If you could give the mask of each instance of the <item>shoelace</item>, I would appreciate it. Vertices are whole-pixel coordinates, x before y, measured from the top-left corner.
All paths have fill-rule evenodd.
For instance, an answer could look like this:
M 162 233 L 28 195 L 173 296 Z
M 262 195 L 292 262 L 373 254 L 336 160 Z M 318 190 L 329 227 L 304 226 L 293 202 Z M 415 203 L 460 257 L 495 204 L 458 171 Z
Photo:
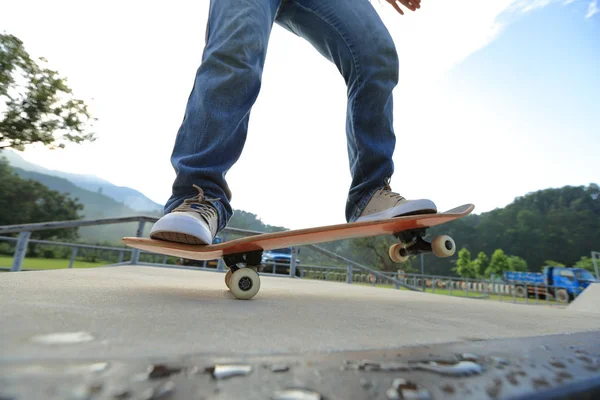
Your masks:
M 213 218 L 217 218 L 217 213 L 216 209 L 212 206 L 207 203 L 210 201 L 220 200 L 218 199 L 209 199 L 205 197 L 202 189 L 198 186 L 194 184 L 193 187 L 198 190 L 198 194 L 191 198 L 185 199 L 183 203 L 173 211 L 192 211 L 197 212 L 208 221 Z M 192 207 L 192 205 L 196 205 L 198 207 Z
M 398 201 L 405 200 L 405 198 L 399 194 L 397 193 L 392 192 L 392 190 L 388 183 L 387 182 L 385 187 L 381 189 L 380 194 L 383 196 L 393 198 L 397 200 Z

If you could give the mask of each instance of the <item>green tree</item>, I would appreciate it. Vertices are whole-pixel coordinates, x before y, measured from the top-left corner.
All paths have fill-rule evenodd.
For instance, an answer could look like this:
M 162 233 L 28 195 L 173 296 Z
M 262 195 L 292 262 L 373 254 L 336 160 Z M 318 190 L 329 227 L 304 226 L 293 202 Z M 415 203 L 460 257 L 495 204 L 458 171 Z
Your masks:
M 587 270 L 595 274 L 595 270 L 592 258 L 588 256 L 582 256 L 579 261 L 576 262 L 578 263 L 575 263 L 574 267 L 578 268 L 582 268 Z
M 485 272 L 485 276 L 490 278 L 493 273 L 496 276 L 502 276 L 503 272 L 509 270 L 509 264 L 508 257 L 502 249 L 496 249 L 492 255 L 488 267 Z
M 396 263 L 391 260 L 389 256 L 389 248 L 394 244 L 398 242 L 388 237 L 367 237 L 352 240 L 352 258 L 359 262 L 383 271 L 396 271 L 400 268 L 406 272 L 412 272 L 415 270 L 412 266 L 411 259 L 402 263 Z
M 474 261 L 474 268 L 477 272 L 477 276 L 479 276 L 485 271 L 486 271 L 489 265 L 489 259 L 487 255 L 484 252 L 480 251 Z
M 80 219 L 79 211 L 83 209 L 82 205 L 76 201 L 57 191 L 51 190 L 37 181 L 22 179 L 15 174 L 4 160 L 0 158 L 0 225 L 9 225 Z M 77 238 L 77 229 L 60 229 L 58 230 L 48 230 L 33 232 L 31 237 L 39 239 L 60 239 L 73 240 Z
M 41 143 L 51 148 L 63 148 L 66 142 L 94 141 L 94 134 L 89 132 L 93 121 L 84 102 L 75 98 L 65 79 L 60 77 L 58 73 L 44 66 L 46 60 L 42 59 L 37 62 L 32 59 L 25 49 L 22 41 L 10 34 L 0 34 L 0 149 L 9 148 L 23 150 L 26 144 Z
M 551 260 L 546 260 L 542 268 L 545 266 L 549 265 L 550 266 L 557 266 L 563 267 L 567 266 L 563 263 L 557 261 Z
M 475 260 L 471 260 L 471 254 L 467 248 L 463 248 L 459 251 L 457 260 L 456 265 L 453 269 L 459 277 L 468 278 L 477 278 L 479 275 L 479 266 Z
M 525 272 L 528 270 L 527 266 L 527 262 L 522 258 L 517 256 L 508 256 L 508 270 L 512 271 L 516 271 Z

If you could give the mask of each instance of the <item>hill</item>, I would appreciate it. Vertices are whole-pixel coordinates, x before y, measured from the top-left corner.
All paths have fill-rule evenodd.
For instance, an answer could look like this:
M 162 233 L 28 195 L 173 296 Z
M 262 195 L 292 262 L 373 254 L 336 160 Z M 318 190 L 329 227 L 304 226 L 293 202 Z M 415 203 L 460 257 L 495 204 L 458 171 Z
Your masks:
M 82 213 L 85 219 L 95 219 L 144 215 L 160 217 L 160 213 L 154 212 L 147 212 L 143 213 L 132 209 L 122 203 L 120 203 L 105 195 L 80 188 L 64 178 L 58 177 L 12 167 L 12 170 L 21 178 L 26 180 L 31 179 L 39 182 L 51 189 L 68 195 L 70 198 L 75 199 L 84 206 Z M 137 223 L 128 223 L 124 224 L 79 228 L 79 234 L 82 242 L 91 243 L 108 243 L 117 244 L 122 236 L 130 236 L 135 234 L 137 227 Z
M 67 180 L 77 187 L 93 192 L 97 192 L 109 197 L 119 203 L 122 203 L 128 207 L 138 212 L 162 212 L 163 206 L 154 202 L 140 192 L 131 188 L 127 187 L 118 186 L 96 176 L 91 175 L 77 174 L 51 170 L 25 160 L 17 152 L 10 150 L 1 152 L 0 157 L 5 157 L 12 167 L 19 168 L 26 171 L 35 172 L 48 176 L 52 176 L 62 178 Z
M 590 256 L 591 251 L 600 251 L 600 189 L 596 183 L 585 186 L 567 186 L 536 191 L 517 198 L 510 205 L 479 215 L 472 215 L 431 230 L 432 234 L 450 234 L 455 240 L 459 248 L 466 247 L 474 257 L 480 252 L 484 252 L 489 258 L 495 249 L 502 249 L 508 254 L 523 258 L 527 263 L 529 271 L 538 272 L 550 260 L 572 267 L 582 256 Z M 453 266 L 448 260 L 437 259 L 428 254 L 426 272 L 447 275 Z

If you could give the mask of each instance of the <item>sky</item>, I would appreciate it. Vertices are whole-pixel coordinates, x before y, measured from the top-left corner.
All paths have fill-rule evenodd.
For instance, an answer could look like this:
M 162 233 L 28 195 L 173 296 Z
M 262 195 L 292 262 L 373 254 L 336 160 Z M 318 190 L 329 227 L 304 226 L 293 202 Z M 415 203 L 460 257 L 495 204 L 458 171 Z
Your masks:
M 466 203 L 475 203 L 475 214 L 504 206 L 528 192 L 553 187 L 599 183 L 598 154 L 600 143 L 600 5 L 597 0 L 467 0 L 460 2 L 423 0 L 421 9 L 400 15 L 384 1 L 371 1 L 395 41 L 400 60 L 400 82 L 394 92 L 394 128 L 398 139 L 394 155 L 396 171 L 390 186 L 407 198 L 431 198 L 441 211 Z M 47 58 L 49 66 L 64 76 L 77 97 L 85 100 L 97 121 L 95 142 L 51 151 L 35 145 L 20 154 L 26 159 L 51 169 L 96 175 L 115 184 L 135 188 L 162 205 L 168 199 L 175 174 L 169 160 L 172 148 L 202 55 L 209 0 L 138 1 L 0 0 L 0 30 L 20 37 L 31 56 Z M 336 68 L 302 39 L 275 25 L 270 39 L 261 91 L 251 113 L 248 136 L 242 157 L 226 176 L 233 192 L 232 207 L 257 214 L 265 223 L 294 229 L 343 222 L 346 197 L 350 182 L 345 133 L 346 87 Z

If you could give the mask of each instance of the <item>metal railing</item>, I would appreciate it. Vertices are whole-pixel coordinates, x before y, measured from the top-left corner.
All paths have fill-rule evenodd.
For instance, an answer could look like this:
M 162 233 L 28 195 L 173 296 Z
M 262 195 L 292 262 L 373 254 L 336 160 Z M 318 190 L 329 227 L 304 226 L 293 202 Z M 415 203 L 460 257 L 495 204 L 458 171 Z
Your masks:
M 0 240 L 16 241 L 16 247 L 14 251 L 13 261 L 10 271 L 15 272 L 21 271 L 29 243 L 38 243 L 59 246 L 65 246 L 73 248 L 69 267 L 73 267 L 79 249 L 101 249 L 109 251 L 116 251 L 120 254 L 131 253 L 130 261 L 124 261 L 121 255 L 119 261 L 110 265 L 121 265 L 125 264 L 138 265 L 151 265 L 171 267 L 185 267 L 185 265 L 179 265 L 167 264 L 168 258 L 163 256 L 163 263 L 152 263 L 140 262 L 140 254 L 157 254 L 136 249 L 100 246 L 59 242 L 31 240 L 31 233 L 37 231 L 76 228 L 90 226 L 136 222 L 138 225 L 135 236 L 142 237 L 146 222 L 155 223 L 159 218 L 144 216 L 136 216 L 132 217 L 111 218 L 91 220 L 79 220 L 16 225 L 0 226 Z M 322 248 L 316 245 L 306 245 L 306 247 L 338 262 L 346 263 L 348 276 L 347 283 L 352 283 L 351 277 L 354 270 L 362 271 L 378 277 L 393 282 L 395 286 L 411 290 L 419 290 L 397 279 L 388 277 L 381 272 L 363 265 Z M 221 237 L 224 242 L 228 239 L 228 235 L 249 236 L 258 235 L 265 232 L 246 230 L 228 227 L 223 230 Z M 289 276 L 296 277 L 296 248 L 293 246 Z M 226 267 L 220 258 L 217 262 L 217 271 L 224 272 Z M 3 235 L 18 232 L 18 238 L 7 237 Z M 208 268 L 205 262 L 202 268 Z
M 469 279 L 454 277 L 378 271 L 341 256 L 316 245 L 303 246 L 347 266 L 296 265 L 297 248 L 292 247 L 292 258 L 290 264 L 270 263 L 261 266 L 260 273 L 306 279 L 313 279 L 344 282 L 348 284 L 362 284 L 412 290 L 471 298 L 492 299 L 506 301 L 540 304 L 564 304 L 572 300 L 580 293 L 574 293 L 566 298 L 560 287 L 544 285 L 534 285 L 515 282 L 505 282 L 497 280 Z M 225 272 L 226 269 L 222 259 L 203 261 L 180 259 L 127 247 L 103 246 L 79 243 L 72 243 L 30 239 L 31 233 L 36 231 L 74 228 L 99 225 L 138 222 L 136 236 L 142 237 L 146 222 L 154 223 L 158 218 L 143 216 L 131 217 L 68 221 L 5 226 L 0 226 L 0 241 L 16 242 L 12 264 L 10 271 L 21 271 L 29 244 L 67 247 L 71 249 L 70 258 L 67 268 L 73 268 L 81 249 L 117 254 L 116 260 L 104 266 L 135 265 L 148 265 L 160 267 L 179 268 Z M 220 235 L 225 242 L 230 235 L 247 236 L 263 234 L 260 232 L 227 227 Z M 599 252 L 592 252 L 592 259 L 598 277 L 598 268 Z M 18 233 L 19 237 L 2 236 L 10 233 Z

